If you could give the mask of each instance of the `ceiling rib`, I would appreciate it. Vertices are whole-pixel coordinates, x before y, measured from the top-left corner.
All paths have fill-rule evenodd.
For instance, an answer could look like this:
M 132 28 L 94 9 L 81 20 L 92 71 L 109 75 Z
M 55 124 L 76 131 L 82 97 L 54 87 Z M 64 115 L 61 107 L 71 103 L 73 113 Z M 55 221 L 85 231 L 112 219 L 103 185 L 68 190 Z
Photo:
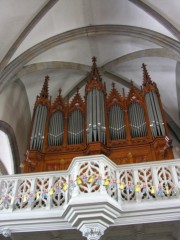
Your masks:
M 180 44 L 179 42 L 164 35 L 153 31 L 137 27 L 132 26 L 118 25 L 97 25 L 95 26 L 90 26 L 72 30 L 56 35 L 39 43 L 34 46 L 30 48 L 15 59 L 10 63 L 7 66 L 0 74 L 0 91 L 2 91 L 8 84 L 12 79 L 23 67 L 26 64 L 34 58 L 49 49 L 66 42 L 83 37 L 98 35 L 108 35 L 106 34 L 117 35 L 130 36 L 148 40 L 168 49 L 177 54 L 180 54 Z
M 137 51 L 117 58 L 103 65 L 100 69 L 103 72 L 112 68 L 113 66 L 129 61 L 139 58 L 146 57 L 162 57 L 172 59 L 178 61 L 180 61 L 180 56 L 176 55 L 170 51 L 166 49 L 162 48 L 151 48 L 153 49 L 149 49 Z M 72 62 L 54 61 L 50 62 L 43 62 L 31 64 L 25 66 L 18 72 L 17 76 L 20 77 L 33 72 L 40 71 L 47 69 L 73 69 L 85 72 L 90 72 L 91 68 L 91 66 L 86 65 Z
M 36 63 L 24 66 L 18 73 L 17 75 L 19 78 L 27 74 L 29 74 L 33 72 L 41 71 L 49 69 L 71 69 L 78 70 L 84 72 L 90 72 L 91 68 L 90 66 L 82 64 L 71 62 L 55 61 L 51 61 L 53 62 L 44 62 Z
M 0 64 L 0 71 L 5 68 L 9 61 L 10 60 L 17 49 L 26 37 L 38 23 L 44 16 L 59 0 L 49 0 L 48 2 L 38 13 L 31 21 L 22 32 L 10 48 L 2 60 Z
M 119 64 L 136 59 L 144 57 L 162 57 L 172 59 L 176 61 L 180 61 L 180 56 L 173 53 L 167 49 L 161 48 L 154 48 L 150 49 L 147 49 L 134 52 L 117 58 L 107 63 L 102 66 L 102 69 L 106 70 L 110 69 L 114 66 L 118 64 Z
M 140 0 L 128 0 L 133 3 L 142 9 L 154 18 L 160 23 L 168 30 L 178 39 L 180 39 L 180 33 L 176 27 L 172 24 L 164 17 L 159 13 L 152 8 L 148 5 Z

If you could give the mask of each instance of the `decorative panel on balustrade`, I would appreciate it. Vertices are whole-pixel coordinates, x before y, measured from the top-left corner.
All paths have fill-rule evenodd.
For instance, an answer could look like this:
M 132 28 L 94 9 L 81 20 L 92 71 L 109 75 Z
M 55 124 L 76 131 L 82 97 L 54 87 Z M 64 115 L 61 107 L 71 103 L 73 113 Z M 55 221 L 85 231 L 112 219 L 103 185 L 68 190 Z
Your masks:
M 148 202 L 153 204 L 153 209 L 157 207 L 159 209 L 160 204 L 169 200 L 177 199 L 179 203 L 180 191 L 180 165 L 178 160 L 172 160 L 135 164 L 117 165 L 104 156 L 100 155 L 98 156 L 91 156 L 75 158 L 70 170 L 66 171 L 52 172 L 47 175 L 47 173 L 28 174 L 0 177 L 0 214 L 10 210 L 15 211 L 20 210 L 31 211 L 41 209 L 48 210 L 57 208 L 63 212 L 66 208 L 65 207 L 73 196 L 84 196 L 87 194 L 106 194 L 108 195 L 119 204 L 119 207 L 127 206 L 128 211 L 128 204 L 132 208 L 137 210 L 136 202 L 140 208 L 142 202 Z M 169 202 L 171 207 L 173 207 L 173 203 Z

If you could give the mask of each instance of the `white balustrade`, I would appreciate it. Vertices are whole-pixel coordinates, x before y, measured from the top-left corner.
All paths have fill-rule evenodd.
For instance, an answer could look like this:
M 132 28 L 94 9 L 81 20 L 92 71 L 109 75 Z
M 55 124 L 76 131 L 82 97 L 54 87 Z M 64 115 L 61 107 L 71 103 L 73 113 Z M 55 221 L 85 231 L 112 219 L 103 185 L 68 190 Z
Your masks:
M 13 211 L 26 209 L 31 210 L 43 208 L 48 209 L 65 206 L 73 195 L 101 192 L 107 192 L 109 196 L 122 205 L 124 203 L 126 204 L 134 202 L 156 201 L 158 199 L 170 199 L 179 197 L 180 189 L 180 164 L 178 160 L 162 161 L 138 164 L 119 165 L 119 167 L 113 163 L 106 157 L 102 155 L 95 156 L 75 158 L 68 171 L 51 172 L 27 174 L 23 174 L 0 177 L 0 213 L 6 211 Z
M 12 232 L 50 230 L 68 229 L 74 227 L 80 230 L 87 239 L 99 239 L 106 228 L 113 224 L 119 225 L 150 222 L 157 221 L 180 220 L 180 214 L 179 212 L 180 204 L 179 198 L 180 194 L 180 164 L 179 160 L 170 160 L 135 164 L 119 165 L 115 164 L 103 155 L 98 155 L 75 158 L 67 171 L 62 171 L 38 173 L 24 174 L 5 176 L 0 176 L 0 233 L 5 236 Z M 161 215 L 159 213 L 161 208 Z

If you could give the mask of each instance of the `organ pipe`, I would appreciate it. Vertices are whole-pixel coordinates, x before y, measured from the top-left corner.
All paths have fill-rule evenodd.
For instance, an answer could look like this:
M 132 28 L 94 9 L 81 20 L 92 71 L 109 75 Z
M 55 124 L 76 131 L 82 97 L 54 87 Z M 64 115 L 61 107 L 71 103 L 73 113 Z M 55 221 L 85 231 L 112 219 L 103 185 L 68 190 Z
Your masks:
M 63 144 L 64 128 L 64 120 L 63 113 L 58 111 L 57 111 L 51 116 L 49 125 L 48 140 L 48 145 L 51 146 L 56 146 L 61 145 Z
M 125 125 L 125 121 L 124 112 L 119 104 L 115 103 L 110 109 L 109 114 L 109 122 L 110 136 L 111 140 L 125 139 L 126 138 Z
M 35 111 L 35 115 L 34 120 L 32 133 L 31 138 L 30 148 L 36 150 L 41 150 L 42 148 L 44 137 L 45 128 L 47 113 L 47 107 L 43 105 L 39 105 L 36 109 Z
M 95 88 L 94 87 L 92 91 L 88 93 L 87 98 L 87 108 L 86 112 L 87 116 L 87 122 L 86 126 L 87 140 L 88 144 L 90 142 L 102 141 L 101 142 L 105 143 L 105 128 L 106 130 L 105 122 L 104 97 L 103 93 L 99 90 Z
M 151 91 L 149 91 L 145 96 L 146 103 L 148 107 L 148 114 L 150 122 L 150 125 L 153 137 L 160 136 L 164 136 L 165 134 L 164 121 L 163 123 L 162 115 L 159 104 L 158 99 L 158 98 L 155 92 Z
M 69 118 L 68 131 L 68 144 L 79 144 L 83 143 L 83 136 L 84 130 L 83 116 L 81 111 L 77 109 L 76 109 L 70 114 Z
M 129 106 L 129 117 L 131 129 L 131 134 L 132 138 L 139 137 L 143 137 L 147 135 L 146 122 L 144 112 L 142 107 L 138 103 L 134 102 Z

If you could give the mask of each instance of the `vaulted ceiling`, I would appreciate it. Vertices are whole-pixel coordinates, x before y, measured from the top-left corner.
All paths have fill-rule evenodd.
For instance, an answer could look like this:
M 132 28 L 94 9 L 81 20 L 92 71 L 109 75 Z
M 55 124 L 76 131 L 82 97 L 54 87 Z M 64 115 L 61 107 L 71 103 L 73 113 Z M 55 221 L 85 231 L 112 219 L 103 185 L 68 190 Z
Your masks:
M 92 56 L 96 56 L 99 69 L 104 80 L 109 88 L 112 81 L 119 82 L 116 86 L 120 89 L 124 86 L 127 91 L 131 79 L 138 88 L 142 82 L 142 71 L 141 66 L 143 62 L 147 64 L 147 68 L 152 79 L 158 85 L 163 103 L 164 108 L 171 117 L 174 123 L 180 126 L 178 106 L 178 99 L 180 101 L 177 90 L 180 86 L 180 66 L 178 62 L 180 58 L 180 0 L 174 0 L 65 0 L 0 0 L 0 61 L 0 91 L 7 87 L 9 83 L 19 78 L 25 86 L 29 101 L 30 108 L 32 113 L 33 106 L 36 96 L 40 91 L 44 80 L 44 76 L 48 74 L 50 77 L 50 93 L 54 100 L 58 93 L 58 89 L 62 87 L 62 95 L 71 97 L 77 86 L 83 87 L 87 76 L 91 68 L 91 60 Z

